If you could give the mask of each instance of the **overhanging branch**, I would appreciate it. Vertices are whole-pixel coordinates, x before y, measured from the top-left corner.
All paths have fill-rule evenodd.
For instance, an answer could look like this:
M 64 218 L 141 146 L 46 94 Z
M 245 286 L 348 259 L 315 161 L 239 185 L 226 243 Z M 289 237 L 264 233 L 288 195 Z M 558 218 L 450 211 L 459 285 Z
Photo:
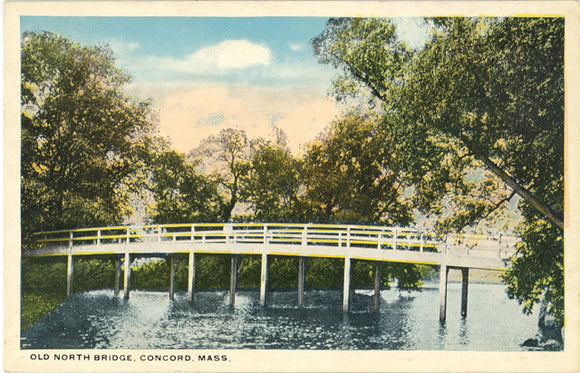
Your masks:
M 485 165 L 505 183 L 523 198 L 551 220 L 553 222 L 562 229 L 564 228 L 564 221 L 563 214 L 555 211 L 548 205 L 542 201 L 521 185 L 490 159 L 480 154 L 475 154 L 479 159 L 483 161 Z

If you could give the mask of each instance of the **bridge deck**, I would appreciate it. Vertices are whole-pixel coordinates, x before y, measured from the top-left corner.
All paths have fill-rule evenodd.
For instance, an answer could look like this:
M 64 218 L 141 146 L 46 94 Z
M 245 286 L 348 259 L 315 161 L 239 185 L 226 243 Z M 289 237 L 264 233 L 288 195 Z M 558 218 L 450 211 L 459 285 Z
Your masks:
M 500 270 L 506 267 L 507 260 L 515 250 L 515 237 L 465 236 L 460 242 L 457 237 L 439 237 L 430 232 L 421 232 L 415 229 L 378 226 L 309 224 L 255 223 L 232 224 L 218 223 L 199 223 L 195 224 L 176 224 L 87 228 L 36 233 L 37 243 L 35 248 L 23 251 L 23 256 L 129 254 L 152 254 L 195 253 L 279 255 L 315 257 L 332 257 L 425 264 Z

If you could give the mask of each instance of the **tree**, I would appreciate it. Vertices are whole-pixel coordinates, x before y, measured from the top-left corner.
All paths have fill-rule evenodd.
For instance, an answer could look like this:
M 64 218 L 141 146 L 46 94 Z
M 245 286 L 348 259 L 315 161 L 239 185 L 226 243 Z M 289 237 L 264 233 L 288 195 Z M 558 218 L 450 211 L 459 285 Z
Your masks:
M 378 222 L 406 225 L 412 221 L 411 208 L 408 200 L 403 194 L 404 188 L 396 168 L 396 162 L 392 159 L 389 145 L 394 139 L 388 137 L 384 132 L 380 133 L 374 121 L 355 114 L 351 114 L 331 124 L 328 130 L 318 139 L 309 144 L 304 158 L 303 175 L 305 192 L 303 196 L 304 204 L 308 205 L 308 217 L 320 220 L 327 220 Z
M 562 237 L 563 233 L 563 46 L 564 18 L 431 18 L 431 38 L 422 50 L 405 52 L 405 45 L 397 41 L 393 25 L 387 19 L 353 19 L 331 20 L 322 34 L 312 42 L 321 62 L 334 64 L 343 73 L 335 87 L 342 94 L 371 94 L 384 105 L 380 108 L 387 119 L 383 123 L 398 134 L 397 154 L 405 154 L 408 175 L 417 187 L 416 192 L 419 196 L 429 189 L 420 187 L 422 183 L 438 185 L 437 192 L 450 187 L 451 195 L 464 209 L 464 217 L 449 225 L 457 229 L 501 209 L 512 194 L 493 186 L 497 184 L 492 175 L 521 196 L 520 206 L 524 219 L 519 229 L 523 243 L 506 279 L 509 292 L 525 305 L 528 312 L 544 292 L 552 312 L 563 313 Z M 485 167 L 487 173 L 484 177 L 489 186 L 472 192 L 480 183 L 468 183 L 474 171 Z M 442 201 L 449 193 L 441 192 L 430 197 Z M 452 175 L 442 171 L 446 163 L 451 165 Z M 425 157 L 431 151 L 435 158 Z
M 190 222 L 217 219 L 221 213 L 220 209 L 223 203 L 216 184 L 206 176 L 196 172 L 196 162 L 187 160 L 183 153 L 166 148 L 156 154 L 152 163 L 152 170 L 151 189 L 153 193 L 153 201 L 151 211 L 152 220 L 159 223 L 168 222 Z
M 259 138 L 252 143 L 252 152 L 245 193 L 245 199 L 250 203 L 256 219 L 265 220 L 287 219 L 296 218 L 299 210 L 299 197 L 301 162 L 292 155 L 282 140 L 274 141 Z
M 249 169 L 250 161 L 250 145 L 245 131 L 230 128 L 222 130 L 216 135 L 212 135 L 203 141 L 199 147 L 192 151 L 191 155 L 200 160 L 200 165 L 203 171 L 210 173 L 213 178 L 219 183 L 223 191 L 226 195 L 226 200 L 223 204 L 221 214 L 222 219 L 229 219 L 236 204 L 239 200 L 243 189 L 243 185 Z
M 116 67 L 112 51 L 107 46 L 84 46 L 48 32 L 37 33 L 25 32 L 22 37 L 21 98 L 22 153 L 21 162 L 21 204 L 23 243 L 32 231 L 95 224 L 103 224 L 117 222 L 130 213 L 129 194 L 140 187 L 145 175 L 142 171 L 147 161 L 152 123 L 149 103 L 132 100 L 122 90 L 131 78 Z

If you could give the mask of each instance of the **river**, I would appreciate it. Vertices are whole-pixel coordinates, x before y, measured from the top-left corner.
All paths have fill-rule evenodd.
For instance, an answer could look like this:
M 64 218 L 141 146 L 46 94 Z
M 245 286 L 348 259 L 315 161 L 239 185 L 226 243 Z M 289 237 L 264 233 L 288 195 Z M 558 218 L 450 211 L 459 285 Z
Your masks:
M 371 312 L 373 301 L 370 290 L 357 290 L 352 306 L 352 312 L 342 312 L 342 292 L 338 290 L 306 290 L 303 308 L 297 308 L 297 291 L 269 292 L 268 307 L 259 306 L 259 290 L 237 291 L 235 306 L 228 306 L 228 291 L 196 292 L 193 306 L 188 303 L 184 292 L 177 292 L 173 302 L 168 299 L 167 293 L 150 291 L 132 291 L 129 301 L 113 296 L 113 290 L 98 290 L 76 293 L 22 333 L 20 346 L 24 349 L 292 349 L 359 350 L 459 350 L 482 351 L 522 351 L 520 344 L 537 333 L 537 315 L 525 316 L 517 303 L 506 296 L 504 287 L 499 284 L 470 284 L 467 319 L 462 319 L 460 315 L 461 284 L 451 282 L 448 289 L 447 320 L 443 324 L 439 322 L 439 295 L 436 284 L 428 283 L 421 292 L 399 294 L 396 290 L 382 290 L 381 295 L 381 311 L 376 313 Z

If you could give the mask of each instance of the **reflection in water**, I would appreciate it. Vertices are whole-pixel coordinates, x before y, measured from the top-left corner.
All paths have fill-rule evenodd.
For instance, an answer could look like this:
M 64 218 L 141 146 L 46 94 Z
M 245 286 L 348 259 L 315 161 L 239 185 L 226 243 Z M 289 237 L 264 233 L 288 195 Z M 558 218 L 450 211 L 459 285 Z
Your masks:
M 459 334 L 459 343 L 466 346 L 469 345 L 469 335 L 467 326 L 466 321 L 465 319 L 462 319 L 460 325 Z
M 473 284 L 470 288 L 468 318 L 463 320 L 460 315 L 460 284 L 450 284 L 448 292 L 447 321 L 439 324 L 438 290 L 429 287 L 418 293 L 402 296 L 395 291 L 382 291 L 380 312 L 371 312 L 373 303 L 372 291 L 357 291 L 353 298 L 352 311 L 348 313 L 342 312 L 342 293 L 338 290 L 311 290 L 306 292 L 303 307 L 297 307 L 297 292 L 291 291 L 269 293 L 269 306 L 259 306 L 259 291 L 238 291 L 235 306 L 228 306 L 228 291 L 196 292 L 194 305 L 187 302 L 186 293 L 177 293 L 173 302 L 169 300 L 165 292 L 133 291 L 129 300 L 114 297 L 111 290 L 99 290 L 74 294 L 41 320 L 23 332 L 21 347 L 36 349 L 225 349 L 231 348 L 258 349 L 410 350 L 521 350 L 519 344 L 536 333 L 536 316 L 524 316 L 516 302 L 507 299 L 502 285 Z

